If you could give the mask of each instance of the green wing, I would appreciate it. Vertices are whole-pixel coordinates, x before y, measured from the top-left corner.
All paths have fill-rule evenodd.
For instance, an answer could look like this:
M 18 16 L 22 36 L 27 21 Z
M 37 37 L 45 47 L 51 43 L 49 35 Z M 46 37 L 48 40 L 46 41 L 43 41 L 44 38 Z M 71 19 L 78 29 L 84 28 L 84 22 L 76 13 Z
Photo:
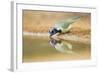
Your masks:
M 81 17 L 79 16 L 73 16 L 69 18 L 61 21 L 56 24 L 55 26 L 60 27 L 64 29 L 68 28 L 69 26 L 70 25 L 75 22 Z

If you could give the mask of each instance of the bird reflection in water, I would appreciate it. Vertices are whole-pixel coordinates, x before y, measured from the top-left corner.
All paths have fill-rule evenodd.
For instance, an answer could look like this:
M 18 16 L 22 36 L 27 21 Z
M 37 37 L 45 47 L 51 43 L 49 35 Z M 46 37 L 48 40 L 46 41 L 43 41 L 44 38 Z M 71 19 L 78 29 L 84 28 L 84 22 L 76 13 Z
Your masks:
M 72 44 L 66 41 L 63 41 L 59 39 L 50 38 L 50 43 L 52 47 L 53 47 L 58 51 L 62 53 L 70 54 L 74 54 L 76 52 L 73 52 L 72 48 L 73 50 Z

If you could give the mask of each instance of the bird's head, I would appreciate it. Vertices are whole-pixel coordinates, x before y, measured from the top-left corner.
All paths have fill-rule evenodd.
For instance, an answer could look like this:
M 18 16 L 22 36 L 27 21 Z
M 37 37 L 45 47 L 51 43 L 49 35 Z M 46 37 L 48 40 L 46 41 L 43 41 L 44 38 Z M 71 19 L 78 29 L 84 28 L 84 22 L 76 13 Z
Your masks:
M 61 30 L 59 30 L 55 28 L 51 29 L 49 32 L 50 36 L 55 35 L 57 33 L 61 33 Z

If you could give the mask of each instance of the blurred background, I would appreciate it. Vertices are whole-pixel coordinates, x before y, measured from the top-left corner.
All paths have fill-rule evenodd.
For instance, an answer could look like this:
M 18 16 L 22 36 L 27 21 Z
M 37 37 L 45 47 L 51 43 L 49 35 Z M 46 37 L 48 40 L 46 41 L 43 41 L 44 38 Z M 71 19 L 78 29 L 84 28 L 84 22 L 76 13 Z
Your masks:
M 90 32 L 91 25 L 90 27 L 91 23 L 91 19 L 89 18 L 91 18 L 91 14 L 89 13 L 84 13 L 70 12 L 59 12 L 45 11 L 37 11 L 27 10 L 23 10 L 23 28 L 24 32 L 48 32 L 50 28 L 51 28 L 58 22 L 62 20 L 64 20 L 72 16 L 81 16 L 80 20 L 78 20 L 78 21 L 74 23 L 73 28 L 72 27 L 71 31 L 75 32 L 73 31 L 78 32 L 85 30 L 84 31 Z

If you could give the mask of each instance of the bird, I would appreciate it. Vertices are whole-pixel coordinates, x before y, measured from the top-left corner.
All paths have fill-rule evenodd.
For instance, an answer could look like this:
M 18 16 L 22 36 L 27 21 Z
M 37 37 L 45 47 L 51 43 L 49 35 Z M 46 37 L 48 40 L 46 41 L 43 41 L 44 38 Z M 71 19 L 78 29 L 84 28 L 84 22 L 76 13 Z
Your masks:
M 50 36 L 55 35 L 56 33 L 56 35 L 67 32 L 72 28 L 72 24 L 77 21 L 80 17 L 81 16 L 72 16 L 66 19 L 62 20 L 61 20 L 58 22 L 54 24 L 54 25 L 49 31 Z

